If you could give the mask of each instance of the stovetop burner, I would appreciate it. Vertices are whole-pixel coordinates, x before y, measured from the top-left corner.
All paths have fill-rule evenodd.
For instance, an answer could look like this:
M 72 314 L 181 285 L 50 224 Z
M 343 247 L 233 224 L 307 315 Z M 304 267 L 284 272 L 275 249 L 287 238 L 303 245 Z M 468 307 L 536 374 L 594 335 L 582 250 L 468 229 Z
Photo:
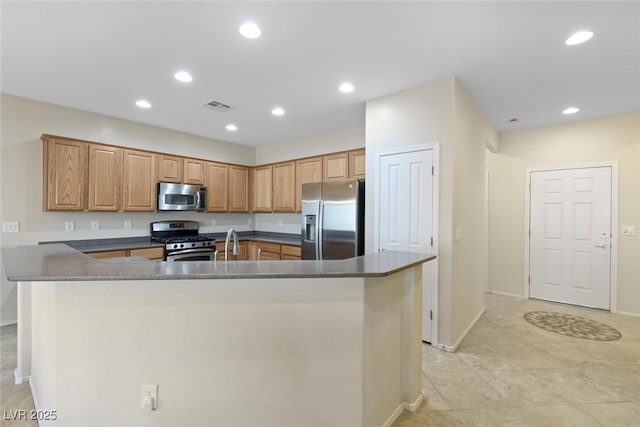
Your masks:
M 150 240 L 156 242 L 163 243 L 167 252 L 185 249 L 200 248 L 215 248 L 215 239 L 213 238 L 198 234 L 199 228 L 199 223 L 195 221 L 159 221 L 150 223 Z

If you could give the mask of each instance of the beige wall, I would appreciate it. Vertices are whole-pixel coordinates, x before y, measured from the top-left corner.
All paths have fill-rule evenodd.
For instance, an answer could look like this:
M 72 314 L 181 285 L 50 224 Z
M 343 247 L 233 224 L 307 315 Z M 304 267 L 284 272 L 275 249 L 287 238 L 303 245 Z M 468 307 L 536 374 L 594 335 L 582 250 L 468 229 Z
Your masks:
M 525 184 L 527 168 L 550 166 L 613 162 L 619 165 L 619 206 L 618 223 L 640 225 L 640 112 L 540 128 L 502 133 L 499 139 L 499 152 L 486 154 L 490 180 L 489 199 L 489 286 L 491 290 L 516 295 L 524 295 L 524 276 Z M 619 229 L 614 235 L 618 242 L 618 312 L 640 315 L 640 237 L 636 236 L 623 236 Z
M 256 148 L 256 165 L 272 163 L 294 159 L 307 157 L 348 150 L 361 148 L 365 146 L 365 128 L 364 124 L 356 125 L 320 133 L 305 137 L 263 147 Z
M 455 344 L 467 328 L 483 310 L 483 292 L 486 286 L 486 239 L 484 215 L 484 155 L 486 140 L 497 141 L 496 132 L 460 83 L 453 76 L 368 102 L 366 112 L 367 176 L 373 176 L 376 151 L 390 148 L 439 142 L 438 235 L 438 337 L 439 343 L 450 346 Z M 373 185 L 368 185 L 366 192 L 366 236 L 375 236 L 374 214 L 375 210 Z M 455 227 L 463 227 L 463 238 L 457 241 L 453 240 Z M 372 238 L 367 241 L 367 252 L 376 251 Z

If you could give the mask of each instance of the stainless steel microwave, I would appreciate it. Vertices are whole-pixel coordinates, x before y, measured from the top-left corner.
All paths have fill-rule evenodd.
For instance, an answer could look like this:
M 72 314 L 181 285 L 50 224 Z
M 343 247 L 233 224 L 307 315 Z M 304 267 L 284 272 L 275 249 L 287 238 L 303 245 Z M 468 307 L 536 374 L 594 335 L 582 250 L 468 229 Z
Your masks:
M 206 187 L 194 185 L 160 182 L 157 186 L 158 201 L 157 208 L 160 211 L 201 211 L 206 209 Z

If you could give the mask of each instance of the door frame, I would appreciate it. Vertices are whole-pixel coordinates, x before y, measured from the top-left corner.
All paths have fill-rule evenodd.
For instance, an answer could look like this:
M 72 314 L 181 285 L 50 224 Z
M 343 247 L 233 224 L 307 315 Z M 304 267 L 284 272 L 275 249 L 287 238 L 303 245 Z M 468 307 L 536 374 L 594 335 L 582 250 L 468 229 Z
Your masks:
M 390 155 L 402 154 L 419 151 L 432 150 L 432 159 L 434 170 L 432 177 L 432 181 L 433 185 L 432 192 L 433 201 L 432 206 L 432 219 L 433 223 L 432 227 L 433 237 L 433 253 L 437 255 L 438 245 L 438 236 L 439 188 L 439 141 L 429 143 L 396 147 L 378 150 L 374 154 L 375 158 L 374 163 L 374 201 L 374 248 L 378 253 L 380 250 L 380 206 L 378 202 L 380 199 L 380 175 L 382 157 Z M 432 303 L 431 309 L 433 314 L 432 322 L 431 341 L 431 346 L 438 346 L 438 320 L 439 316 L 438 303 L 438 287 L 439 283 L 438 276 L 438 256 L 433 260 L 429 262 L 433 262 L 434 280 L 431 297 Z
M 526 168 L 525 197 L 524 246 L 524 275 L 523 282 L 525 298 L 530 299 L 529 283 L 530 271 L 530 233 L 531 179 L 531 172 L 539 172 L 565 170 L 594 168 L 611 167 L 611 237 L 610 241 L 611 247 L 610 290 L 610 313 L 617 313 L 618 275 L 618 213 L 619 195 L 618 162 L 599 162 L 579 164 L 558 165 L 550 166 Z

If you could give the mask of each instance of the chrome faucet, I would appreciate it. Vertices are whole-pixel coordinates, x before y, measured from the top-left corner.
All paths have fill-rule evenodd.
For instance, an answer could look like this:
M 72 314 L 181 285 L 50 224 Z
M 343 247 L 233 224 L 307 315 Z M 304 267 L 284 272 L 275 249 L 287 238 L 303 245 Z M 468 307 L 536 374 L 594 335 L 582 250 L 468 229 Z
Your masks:
M 238 242 L 238 238 L 236 230 L 232 228 L 230 228 L 227 233 L 225 241 L 224 252 L 225 250 L 224 258 L 226 262 L 228 259 L 228 248 L 231 237 L 233 237 L 233 247 L 232 251 L 233 255 L 238 255 L 240 252 L 240 250 Z

